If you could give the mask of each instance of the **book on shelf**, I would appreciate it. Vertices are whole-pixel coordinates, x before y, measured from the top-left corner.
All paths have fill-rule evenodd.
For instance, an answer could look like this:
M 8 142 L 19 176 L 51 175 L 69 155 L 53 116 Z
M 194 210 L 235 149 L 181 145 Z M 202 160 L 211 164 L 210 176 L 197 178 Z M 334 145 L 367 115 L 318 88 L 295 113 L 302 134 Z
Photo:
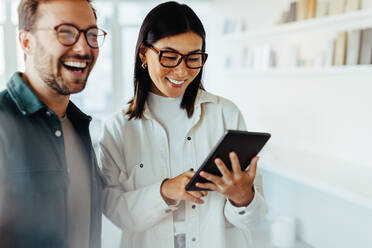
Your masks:
M 301 21 L 306 19 L 307 11 L 306 6 L 307 8 L 307 0 L 301 0 L 297 3 L 296 14 L 296 21 Z
M 329 0 L 329 15 L 333 15 L 340 14 L 344 13 L 345 8 L 346 0 Z
M 346 0 L 345 8 L 345 12 L 350 12 L 359 10 L 361 6 L 361 1 L 359 0 Z
M 361 35 L 361 31 L 359 30 L 351 30 L 353 31 L 349 31 L 347 37 L 347 50 L 346 61 L 346 65 L 357 65 L 359 61 L 360 40 Z
M 363 29 L 361 32 L 360 45 L 359 64 L 372 64 L 372 28 L 368 28 L 370 29 Z
M 299 21 L 307 19 L 314 18 L 316 13 L 316 6 L 317 0 L 300 0 L 297 5 L 296 14 L 296 20 Z
M 306 3 L 306 18 L 308 19 L 315 18 L 316 14 L 317 0 L 307 0 Z
M 291 2 L 290 4 L 290 8 L 288 18 L 288 22 L 292 22 L 296 21 L 296 16 L 297 6 L 298 2 Z
M 344 65 L 345 65 L 346 54 L 347 38 L 347 32 L 339 32 L 337 35 L 335 42 L 334 52 L 333 65 L 337 66 Z
M 323 17 L 328 15 L 329 2 L 327 1 L 318 1 L 316 5 L 316 11 L 315 16 L 318 17 Z
M 327 47 L 325 51 L 324 60 L 324 65 L 325 67 L 329 67 L 332 66 L 333 62 L 334 53 L 335 41 L 332 39 L 328 41 Z
M 289 18 L 289 11 L 284 11 L 281 16 L 279 22 L 280 23 L 287 23 Z

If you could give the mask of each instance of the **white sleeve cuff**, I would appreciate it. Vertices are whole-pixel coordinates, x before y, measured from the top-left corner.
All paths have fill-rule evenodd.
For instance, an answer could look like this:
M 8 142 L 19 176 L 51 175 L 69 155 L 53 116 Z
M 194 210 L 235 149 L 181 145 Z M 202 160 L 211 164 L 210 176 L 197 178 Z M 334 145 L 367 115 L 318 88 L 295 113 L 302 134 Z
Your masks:
M 249 204 L 250 205 L 246 206 L 238 207 L 233 205 L 230 200 L 227 199 L 227 201 L 225 207 L 225 211 L 228 211 L 229 213 L 233 213 L 234 215 L 241 216 L 247 215 L 253 212 L 257 208 L 258 202 L 257 196 L 258 192 L 256 191 L 252 200 Z

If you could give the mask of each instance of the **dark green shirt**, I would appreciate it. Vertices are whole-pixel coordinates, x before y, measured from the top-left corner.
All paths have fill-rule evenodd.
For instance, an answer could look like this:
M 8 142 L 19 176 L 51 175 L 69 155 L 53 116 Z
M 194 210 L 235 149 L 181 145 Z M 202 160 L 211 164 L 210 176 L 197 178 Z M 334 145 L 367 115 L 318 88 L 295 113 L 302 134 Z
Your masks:
M 32 248 L 51 247 L 68 247 L 68 218 L 67 205 L 69 181 L 69 175 L 67 170 L 62 126 L 58 116 L 43 104 L 23 80 L 20 73 L 15 73 L 7 84 L 7 89 L 0 93 L 0 247 L 28 247 Z M 90 117 L 81 112 L 71 101 L 67 109 L 66 113 L 76 131 L 81 139 L 90 162 L 91 190 L 90 247 L 101 247 L 101 219 L 102 207 L 101 200 L 103 182 L 100 175 L 90 137 L 89 130 Z

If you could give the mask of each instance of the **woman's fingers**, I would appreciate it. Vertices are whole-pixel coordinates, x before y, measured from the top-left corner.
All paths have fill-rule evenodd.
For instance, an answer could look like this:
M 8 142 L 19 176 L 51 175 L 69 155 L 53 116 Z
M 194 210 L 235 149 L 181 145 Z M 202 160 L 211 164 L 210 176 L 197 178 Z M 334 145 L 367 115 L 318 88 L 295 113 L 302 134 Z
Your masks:
M 221 184 L 223 181 L 222 177 L 216 176 L 211 174 L 204 171 L 201 171 L 200 174 L 200 176 L 214 183 L 215 184 Z
M 188 194 L 190 194 L 195 197 L 200 198 L 204 196 L 202 193 L 203 192 L 197 191 L 187 191 Z
M 202 189 L 208 189 L 213 191 L 217 191 L 218 189 L 217 185 L 216 185 L 212 183 L 196 183 L 196 186 Z M 205 190 L 204 192 L 206 192 Z
M 234 174 L 234 175 L 238 175 L 242 174 L 241 166 L 239 160 L 239 159 L 236 153 L 234 152 L 230 152 L 229 155 L 232 166 L 232 170 Z
M 224 163 L 221 159 L 217 158 L 216 160 L 215 158 L 215 163 L 217 167 L 221 173 L 223 177 L 228 178 L 228 179 L 231 178 L 231 173 Z
M 195 203 L 199 204 L 203 204 L 205 202 L 201 199 L 199 198 L 201 197 L 196 197 L 189 192 L 185 194 L 184 199 L 184 200 L 189 201 L 195 202 Z
M 260 157 L 256 156 L 253 158 L 252 159 L 248 168 L 247 172 L 250 177 L 254 177 L 256 176 L 257 164 L 259 158 Z

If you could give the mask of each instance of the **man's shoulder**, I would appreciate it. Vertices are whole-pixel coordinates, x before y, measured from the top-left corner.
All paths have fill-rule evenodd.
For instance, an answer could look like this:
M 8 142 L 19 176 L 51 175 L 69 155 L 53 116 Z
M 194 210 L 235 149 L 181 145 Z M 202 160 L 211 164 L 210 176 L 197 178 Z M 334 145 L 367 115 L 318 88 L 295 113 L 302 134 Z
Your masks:
M 4 90 L 0 92 L 0 112 L 6 111 L 9 107 L 10 103 L 10 98 L 8 90 Z
M 15 116 L 17 114 L 18 110 L 16 105 L 12 99 L 8 91 L 9 90 L 5 90 L 0 92 L 0 122 L 10 121 L 9 120 L 9 119 L 11 116 Z

